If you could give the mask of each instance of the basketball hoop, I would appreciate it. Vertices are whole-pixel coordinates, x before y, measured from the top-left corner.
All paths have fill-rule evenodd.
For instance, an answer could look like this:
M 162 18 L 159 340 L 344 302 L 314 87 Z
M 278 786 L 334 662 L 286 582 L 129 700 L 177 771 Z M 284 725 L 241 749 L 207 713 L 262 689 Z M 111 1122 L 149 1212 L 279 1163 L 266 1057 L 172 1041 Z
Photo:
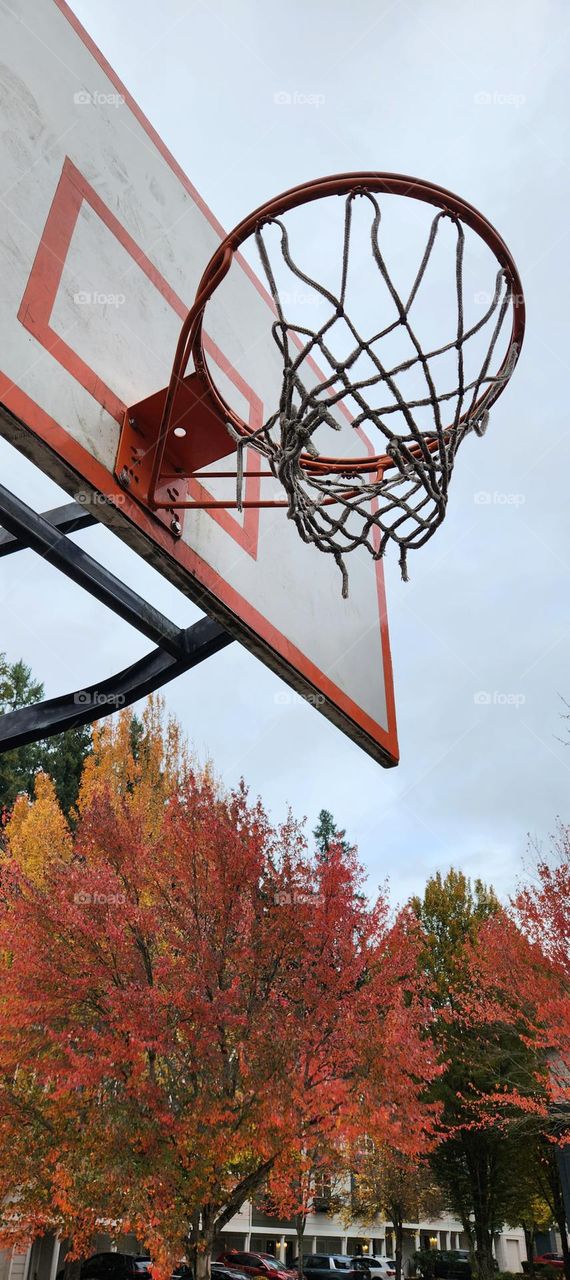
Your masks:
M 445 518 L 449 485 L 458 448 L 468 434 L 484 435 L 491 407 L 506 386 L 520 354 L 526 320 L 522 287 L 513 258 L 496 230 L 474 207 L 442 188 L 401 175 L 364 173 L 335 176 L 301 185 L 257 209 L 224 239 L 206 268 L 180 334 L 168 389 L 154 398 L 154 442 L 139 468 L 147 503 L 153 510 L 221 506 L 285 506 L 302 539 L 334 557 L 342 573 L 344 597 L 349 592 L 345 555 L 363 545 L 378 560 L 392 541 L 398 548 L 402 577 L 407 578 L 407 552 L 425 544 Z M 221 392 L 205 353 L 203 325 L 206 306 L 227 275 L 237 252 L 251 238 L 256 245 L 275 311 L 271 332 L 283 368 L 280 397 L 261 427 L 254 427 L 240 416 Z M 301 205 L 343 196 L 344 224 L 338 289 L 334 291 L 310 277 L 293 259 L 285 216 Z M 436 208 L 411 286 L 400 296 L 380 245 L 383 195 L 424 202 Z M 414 327 L 414 312 L 443 224 L 451 224 L 454 237 L 455 305 L 448 339 L 425 349 Z M 370 214 L 370 293 L 380 286 L 394 309 L 390 321 L 362 337 L 347 308 L 347 290 L 356 202 L 365 202 Z M 466 227 L 476 234 L 496 258 L 496 275 L 482 316 L 469 323 L 465 319 L 464 256 Z M 267 241 L 267 228 L 276 228 L 282 260 L 293 277 L 314 293 L 327 314 L 315 328 L 291 322 Z M 237 449 L 235 502 L 190 498 L 180 477 L 195 474 L 200 464 L 227 455 L 232 448 Z M 339 413 L 355 429 L 382 443 L 382 450 L 342 456 L 321 447 L 328 430 L 339 432 Z M 244 499 L 243 480 L 249 474 L 271 474 L 280 484 L 283 496 L 276 499 Z M 394 364 L 382 354 L 396 330 L 406 338 L 410 354 Z M 249 445 L 266 461 L 269 472 L 248 472 L 243 454 Z M 434 370 L 442 359 L 453 362 L 453 376 L 440 391 Z M 349 346 L 340 357 L 333 349 L 333 329 L 340 323 Z M 402 386 L 411 376 L 421 380 L 421 389 L 412 396 Z M 314 382 L 306 376 L 309 362 L 317 361 L 322 377 Z M 476 369 L 469 366 L 472 351 L 477 357 Z M 197 449 L 198 438 L 209 443 Z

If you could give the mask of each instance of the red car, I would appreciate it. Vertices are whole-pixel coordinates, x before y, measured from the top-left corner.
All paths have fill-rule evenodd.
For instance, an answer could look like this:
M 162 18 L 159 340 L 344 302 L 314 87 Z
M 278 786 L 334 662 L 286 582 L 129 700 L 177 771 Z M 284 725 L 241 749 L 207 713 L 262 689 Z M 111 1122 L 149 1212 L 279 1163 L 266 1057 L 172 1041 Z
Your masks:
M 228 1251 L 223 1253 L 218 1260 L 228 1266 L 236 1268 L 250 1276 L 262 1276 L 269 1280 L 291 1280 L 291 1272 L 275 1259 L 266 1254 Z
M 564 1261 L 562 1256 L 554 1253 L 547 1252 L 534 1257 L 534 1263 L 543 1265 L 562 1270 L 564 1267 Z

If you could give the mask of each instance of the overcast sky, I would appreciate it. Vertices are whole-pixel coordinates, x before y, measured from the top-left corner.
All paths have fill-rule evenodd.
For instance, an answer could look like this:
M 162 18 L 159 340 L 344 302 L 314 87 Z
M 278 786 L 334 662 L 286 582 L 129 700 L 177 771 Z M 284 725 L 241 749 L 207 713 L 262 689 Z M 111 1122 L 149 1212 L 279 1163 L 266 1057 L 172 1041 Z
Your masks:
M 563 697 L 570 699 L 568 659 L 570 550 L 569 539 L 568 309 L 569 95 L 570 14 L 564 0 L 350 0 L 288 0 L 287 5 L 269 0 L 74 0 L 72 7 L 214 212 L 227 228 L 268 197 L 316 175 L 360 169 L 399 171 L 446 185 L 480 208 L 499 229 L 518 263 L 528 303 L 528 335 L 513 382 L 495 408 L 485 441 L 468 439 L 458 457 L 446 522 L 426 548 L 414 555 L 407 586 L 391 558 L 385 568 L 402 761 L 397 770 L 383 771 L 308 705 L 279 701 L 280 682 L 237 644 L 165 689 L 166 700 L 202 756 L 210 755 L 226 783 L 243 775 L 278 818 L 289 804 L 313 826 L 319 809 L 326 806 L 359 846 L 374 886 L 388 878 L 396 901 L 421 888 L 427 876 L 452 863 L 510 893 L 520 875 L 529 833 L 546 843 L 558 815 L 568 821 L 570 746 L 564 747 Z M 0 649 L 29 663 L 51 696 L 104 678 L 147 652 L 149 644 L 27 551 L 0 564 Z M 199 615 L 192 605 L 102 528 L 78 535 L 80 543 L 183 626 Z M 65 500 L 55 487 L 0 441 L 1 479 L 39 510 Z

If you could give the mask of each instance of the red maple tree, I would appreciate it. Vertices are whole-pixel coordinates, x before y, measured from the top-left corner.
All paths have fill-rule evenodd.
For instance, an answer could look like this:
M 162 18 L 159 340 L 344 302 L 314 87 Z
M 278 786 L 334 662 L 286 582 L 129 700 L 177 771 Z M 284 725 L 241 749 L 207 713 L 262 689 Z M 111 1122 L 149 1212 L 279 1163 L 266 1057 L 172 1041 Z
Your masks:
M 531 881 L 522 887 L 507 908 L 498 910 L 484 925 L 470 951 L 471 995 L 465 997 L 459 1014 L 469 1026 L 484 1026 L 516 1034 L 529 1051 L 527 1075 L 504 1079 L 498 1092 L 484 1100 L 488 1117 L 494 1114 L 499 1124 L 510 1111 L 536 1115 L 539 1126 L 552 1135 L 568 1129 L 570 1092 L 570 827 L 560 825 L 548 856 L 539 855 L 530 873 Z
M 570 1099 L 570 826 L 560 823 L 552 844 L 550 856 L 538 856 L 532 883 L 521 889 L 514 902 L 515 919 L 530 948 L 530 963 L 527 967 L 531 995 L 536 1006 L 541 1029 L 550 1064 L 548 1088 L 551 1106 L 566 1115 Z
M 63 829 L 55 796 L 40 785 L 41 813 L 26 801 L 15 810 L 2 863 L 2 914 L 0 922 L 0 1144 L 2 1149 L 0 1242 L 14 1242 L 51 1226 L 72 1237 L 74 1255 L 85 1251 L 100 1220 L 119 1221 L 149 1247 L 161 1274 L 185 1254 L 194 1260 L 197 1278 L 208 1274 L 212 1247 L 222 1228 L 266 1179 L 289 1166 L 300 1143 L 338 1147 L 362 1129 L 396 1144 L 403 1126 L 419 1146 L 434 1124 L 433 1112 L 422 1101 L 423 1086 L 437 1071 L 413 984 L 414 938 L 400 921 L 390 922 L 384 899 L 370 905 L 363 894 L 363 874 L 354 851 L 333 843 L 325 860 L 310 857 L 302 828 L 291 819 L 277 829 L 242 787 L 227 794 L 207 772 L 192 767 L 174 725 L 165 730 L 152 705 L 135 754 L 128 714 L 98 732 L 84 771 L 76 830 Z M 42 830 L 51 832 L 44 863 L 37 863 Z

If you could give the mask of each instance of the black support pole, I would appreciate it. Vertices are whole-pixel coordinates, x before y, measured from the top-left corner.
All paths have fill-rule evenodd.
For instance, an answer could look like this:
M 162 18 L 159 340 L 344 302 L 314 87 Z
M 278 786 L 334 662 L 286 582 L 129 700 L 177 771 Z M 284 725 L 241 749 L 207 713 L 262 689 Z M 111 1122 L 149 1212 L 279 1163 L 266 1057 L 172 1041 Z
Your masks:
M 219 622 L 205 616 L 188 628 L 178 627 L 69 539 L 66 534 L 96 523 L 96 517 L 74 502 L 39 515 L 0 484 L 0 523 L 7 532 L 0 531 L 0 558 L 26 548 L 31 548 L 159 646 L 151 653 L 112 677 L 84 689 L 7 712 L 0 716 L 0 754 L 84 724 L 93 722 L 137 701 L 226 647 L 234 639 Z

